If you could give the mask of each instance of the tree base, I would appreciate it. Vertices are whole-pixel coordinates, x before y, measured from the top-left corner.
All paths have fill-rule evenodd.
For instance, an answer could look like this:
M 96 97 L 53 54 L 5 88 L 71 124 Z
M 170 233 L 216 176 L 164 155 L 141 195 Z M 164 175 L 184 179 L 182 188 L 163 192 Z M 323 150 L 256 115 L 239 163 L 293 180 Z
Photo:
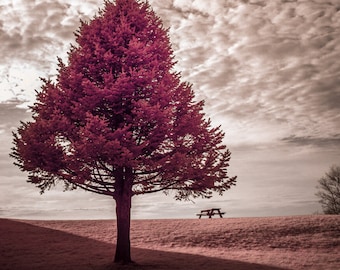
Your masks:
M 125 269 L 125 266 L 127 267 L 126 269 L 131 269 L 130 267 L 138 269 L 140 265 L 135 262 L 131 260 L 132 261 L 127 262 L 123 261 L 117 261 L 119 262 L 114 261 L 106 266 L 104 269 L 106 270 L 110 270 Z
M 115 265 L 133 265 L 137 263 L 131 260 L 126 261 L 124 260 L 114 260 L 113 263 Z

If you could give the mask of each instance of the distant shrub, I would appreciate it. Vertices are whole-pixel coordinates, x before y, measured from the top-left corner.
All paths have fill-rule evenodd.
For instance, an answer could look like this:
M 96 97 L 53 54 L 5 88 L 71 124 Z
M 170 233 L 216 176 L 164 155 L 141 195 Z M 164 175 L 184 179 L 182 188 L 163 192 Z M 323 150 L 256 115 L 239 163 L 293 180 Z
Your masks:
M 340 166 L 333 165 L 327 173 L 323 177 L 318 180 L 318 185 L 317 187 L 318 191 L 316 194 L 320 199 L 319 201 L 325 214 L 336 214 L 336 215 L 340 214 Z

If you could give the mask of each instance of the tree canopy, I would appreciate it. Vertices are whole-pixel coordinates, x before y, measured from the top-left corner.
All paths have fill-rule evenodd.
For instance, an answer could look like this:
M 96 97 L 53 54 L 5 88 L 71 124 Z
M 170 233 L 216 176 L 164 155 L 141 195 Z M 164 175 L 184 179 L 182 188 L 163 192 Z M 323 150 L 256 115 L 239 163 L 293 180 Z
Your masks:
M 147 4 L 124 0 L 114 4 L 107 2 L 105 8 L 90 23 L 82 22 L 80 30 L 76 33 L 78 46 L 72 46 L 67 66 L 59 59 L 59 73 L 57 81 L 44 80 L 42 91 L 37 94 L 37 101 L 32 108 L 34 121 L 22 124 L 15 136 L 13 155 L 21 169 L 29 172 L 29 180 L 38 186 L 42 191 L 54 185 L 60 180 L 64 182 L 66 189 L 78 187 L 101 194 L 115 196 L 115 180 L 122 172 L 123 168 L 129 168 L 133 176 L 132 191 L 134 195 L 172 189 L 177 191 L 176 198 L 181 199 L 191 196 L 209 197 L 212 191 L 223 192 L 235 183 L 235 178 L 228 178 L 227 171 L 230 153 L 222 142 L 224 135 L 220 128 L 212 128 L 209 120 L 204 120 L 203 101 L 195 102 L 192 86 L 185 82 L 180 82 L 180 74 L 172 70 L 175 63 L 167 32 L 163 27 L 161 20 L 154 13 Z

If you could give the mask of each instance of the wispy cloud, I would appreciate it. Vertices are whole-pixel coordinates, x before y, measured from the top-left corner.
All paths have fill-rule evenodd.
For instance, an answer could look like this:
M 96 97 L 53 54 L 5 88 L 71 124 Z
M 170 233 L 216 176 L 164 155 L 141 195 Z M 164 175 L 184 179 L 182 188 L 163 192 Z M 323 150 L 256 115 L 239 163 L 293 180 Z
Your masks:
M 1 80 L 0 85 L 2 93 L 0 98 L 0 102 L 4 102 L 9 99 L 17 99 L 31 104 L 34 100 L 34 90 L 39 88 L 41 82 L 38 77 L 49 77 L 54 75 L 56 71 L 57 56 L 65 58 L 70 44 L 74 39 L 73 33 L 78 27 L 81 19 L 86 20 L 92 17 L 102 4 L 98 4 L 99 1 L 82 1 L 78 0 L 74 1 L 42 1 L 20 0 L 18 1 L 8 1 L 8 3 L 0 3 L 0 40 L 2 47 L 0 54 L 0 72 Z
M 0 6 L 0 11 L 3 19 L 0 21 L 2 50 L 1 51 L 1 63 L 12 61 L 16 59 L 38 64 L 42 68 L 48 68 L 50 59 L 44 57 L 48 56 L 56 48 L 63 47 L 69 40 L 73 39 L 73 33 L 77 28 L 80 19 L 87 19 L 97 11 L 98 7 L 98 1 L 53 1 L 49 0 L 45 1 L 20 0 L 15 2 L 11 2 Z
M 339 7 L 335 1 L 324 2 L 316 1 L 272 1 L 268 2 L 238 1 L 221 1 L 215 0 L 208 3 L 196 1 L 169 1 L 165 14 L 175 14 L 172 23 L 171 36 L 177 50 L 176 55 L 179 60 L 179 69 L 183 70 L 183 76 L 194 84 L 198 98 L 206 100 L 207 111 L 217 122 L 221 122 L 227 131 L 236 120 L 262 142 L 257 132 L 259 125 L 266 130 L 266 139 L 272 138 L 277 141 L 293 134 L 300 136 L 334 136 L 334 132 L 340 128 L 340 107 L 336 105 L 340 103 L 340 64 L 336 59 L 340 57 Z M 245 132 L 241 127 L 239 133 Z M 158 7 L 161 14 L 163 9 Z
M 303 137 L 293 136 L 286 137 L 282 139 L 283 141 L 297 145 L 302 146 L 308 145 L 320 147 L 335 147 L 340 150 L 340 134 L 336 134 L 336 135 L 329 137 L 317 137 L 307 136 Z

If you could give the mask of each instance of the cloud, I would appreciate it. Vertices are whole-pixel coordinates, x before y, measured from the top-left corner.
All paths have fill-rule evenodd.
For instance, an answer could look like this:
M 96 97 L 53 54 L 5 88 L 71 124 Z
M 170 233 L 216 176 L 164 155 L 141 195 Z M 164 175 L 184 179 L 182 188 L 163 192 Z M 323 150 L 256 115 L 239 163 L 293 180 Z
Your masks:
M 300 137 L 292 135 L 293 136 L 286 137 L 281 140 L 285 142 L 286 142 L 300 146 L 304 146 L 309 145 L 320 147 L 336 147 L 338 150 L 340 146 L 340 134 L 337 134 L 331 137 L 314 137 L 310 136 Z
M 7 3 L 0 4 L 0 12 L 1 16 L 0 23 L 0 40 L 2 47 L 0 54 L 0 75 L 2 79 L 0 85 L 3 93 L 1 97 L 0 102 L 4 102 L 9 99 L 16 98 L 27 102 L 32 103 L 34 99 L 34 90 L 38 88 L 40 84 L 39 77 L 46 77 L 51 76 L 56 73 L 57 56 L 65 58 L 69 48 L 69 44 L 74 41 L 74 37 L 73 33 L 79 26 L 80 19 L 89 20 L 97 11 L 100 6 L 99 1 L 82 1 L 78 0 L 74 1 L 61 0 L 57 1 L 39 1 L 19 0 L 15 2 L 11 1 Z
M 228 134 L 232 134 L 232 143 L 239 143 L 279 142 L 283 138 L 293 135 L 301 136 L 332 137 L 340 127 L 339 115 L 340 91 L 339 87 L 340 63 L 334 59 L 340 58 L 339 7 L 336 1 L 248 1 L 177 1 L 168 1 L 164 9 L 153 1 L 159 14 L 167 18 L 178 64 L 178 69 L 182 71 L 182 78 L 192 83 L 198 100 L 206 100 L 206 111 L 216 124 L 221 124 Z M 238 133 L 248 136 L 234 136 Z
M 33 1 L 25 1 L 25 3 L 13 3 L 7 6 L 2 6 L 1 9 L 2 13 L 6 19 L 1 24 L 1 30 L 3 34 L 2 42 L 4 49 L 1 56 L 2 61 L 8 61 L 16 58 L 20 59 L 24 59 L 28 61 L 39 61 L 40 59 L 39 54 L 46 52 L 51 46 L 56 45 L 58 46 L 60 41 L 60 29 L 64 29 L 60 25 L 61 18 L 66 16 L 64 12 L 66 9 L 58 2 L 54 2 L 50 3 L 46 2 L 37 4 Z
M 37 89 L 41 82 L 39 77 L 43 77 L 47 74 L 35 66 L 30 64 L 16 62 L 12 61 L 10 65 L 4 66 L 0 70 L 0 77 L 3 79 L 0 82 L 1 90 L 0 103 L 5 103 L 14 104 L 19 107 L 24 105 L 25 108 L 27 104 L 31 104 L 35 99 L 35 94 L 34 90 Z
M 7 132 L 6 133 L 10 134 L 13 129 L 18 125 L 19 125 L 20 120 L 26 120 L 30 118 L 30 114 L 27 110 L 18 108 L 16 105 L 20 104 L 20 102 L 15 100 L 10 101 L 12 102 L 4 103 L 0 103 L 0 122 L 1 128 L 5 130 Z

